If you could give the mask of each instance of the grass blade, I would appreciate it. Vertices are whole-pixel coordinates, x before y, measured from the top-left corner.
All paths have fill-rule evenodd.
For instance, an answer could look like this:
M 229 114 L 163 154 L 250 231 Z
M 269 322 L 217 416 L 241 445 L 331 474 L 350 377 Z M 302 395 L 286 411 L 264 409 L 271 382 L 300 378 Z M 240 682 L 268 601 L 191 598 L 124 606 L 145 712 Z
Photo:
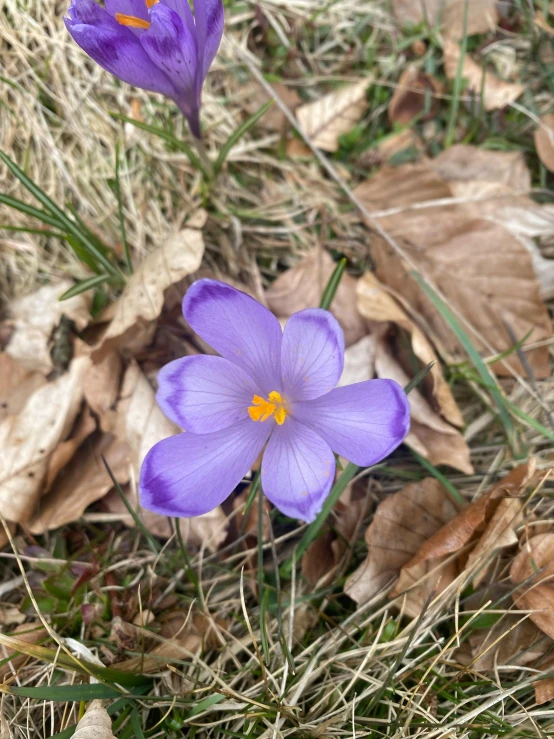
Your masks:
M 214 173 L 216 177 L 221 170 L 229 153 L 234 146 L 248 131 L 267 111 L 273 104 L 274 100 L 270 100 L 259 109 L 256 113 L 251 116 L 232 133 L 222 147 L 214 166 Z
M 102 699 L 119 698 L 122 692 L 101 684 L 94 683 L 90 684 L 56 686 L 22 687 L 8 687 L 7 692 L 17 696 L 33 698 L 38 700 L 59 701 L 63 702 L 72 701 L 89 701 L 95 699 Z
M 121 192 L 119 171 L 120 167 L 120 163 L 119 140 L 116 144 L 115 161 L 115 188 L 118 207 L 118 215 L 122 241 L 127 269 L 130 275 L 133 272 L 132 263 L 129 245 L 127 239 Z
M 0 203 L 39 220 L 48 225 L 63 230 L 65 230 L 59 220 L 45 211 L 36 208 L 16 198 L 4 194 L 0 194 Z
M 347 264 L 347 260 L 344 256 L 338 262 L 323 292 L 319 307 L 326 310 L 329 310 L 339 285 Z
M 105 270 L 114 276 L 124 279 L 119 269 L 110 262 L 98 249 L 79 229 L 73 221 L 69 219 L 61 209 L 34 183 L 16 163 L 0 149 L 0 158 L 6 165 L 10 171 L 23 185 L 41 204 L 51 215 L 56 217 L 58 221 L 58 226 L 63 228 L 69 234 L 71 234 L 80 241 L 85 248 L 94 256 L 97 262 L 103 266 Z
M 60 302 L 71 298 L 108 281 L 110 279 L 109 275 L 103 274 L 99 274 L 81 281 L 63 293 L 59 298 Z

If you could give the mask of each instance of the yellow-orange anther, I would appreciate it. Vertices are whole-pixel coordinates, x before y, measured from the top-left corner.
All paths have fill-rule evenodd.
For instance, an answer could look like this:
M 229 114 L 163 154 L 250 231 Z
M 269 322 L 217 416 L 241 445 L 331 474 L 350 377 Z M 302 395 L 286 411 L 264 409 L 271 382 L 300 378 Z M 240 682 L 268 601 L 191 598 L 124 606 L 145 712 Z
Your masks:
M 159 0 L 145 0 L 147 8 L 149 9 L 159 2 Z
M 252 404 L 248 409 L 249 417 L 254 421 L 259 421 L 263 422 L 273 416 L 278 425 L 282 425 L 284 423 L 287 413 L 282 400 L 280 393 L 276 391 L 272 391 L 269 395 L 267 400 L 257 395 L 253 395 Z
M 120 13 L 116 13 L 115 16 L 116 21 L 122 25 L 134 28 L 148 29 L 151 25 L 149 21 L 144 20 L 135 16 L 127 15 Z

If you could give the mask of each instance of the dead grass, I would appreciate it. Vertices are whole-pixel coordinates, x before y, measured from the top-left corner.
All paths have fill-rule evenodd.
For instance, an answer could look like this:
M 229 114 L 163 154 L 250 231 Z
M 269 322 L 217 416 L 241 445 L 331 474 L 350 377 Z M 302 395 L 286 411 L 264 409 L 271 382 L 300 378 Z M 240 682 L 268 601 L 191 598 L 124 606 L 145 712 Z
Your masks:
M 0 615 L 12 604 L 36 618 L 28 593 L 34 593 L 41 613 L 60 638 L 51 660 L 32 658 L 12 669 L 2 664 L 4 683 L 38 689 L 33 697 L 2 694 L 0 735 L 17 739 L 51 736 L 76 722 L 80 703 L 39 697 L 44 686 L 74 686 L 83 679 L 59 660 L 74 638 L 87 645 L 89 662 L 96 656 L 108 665 L 148 652 L 165 640 L 138 628 L 127 643 L 112 629 L 109 613 L 131 623 L 141 611 L 150 610 L 159 618 L 169 609 L 187 613 L 193 606 L 206 615 L 215 638 L 201 655 L 173 645 L 159 673 L 147 676 L 142 695 L 122 705 L 113 734 L 140 739 L 133 716 L 146 737 L 232 737 L 452 737 L 545 736 L 552 731 L 552 709 L 536 705 L 531 684 L 539 670 L 519 662 L 482 675 L 461 667 L 459 653 L 482 614 L 468 599 L 472 591 L 465 574 L 431 602 L 420 620 L 402 619 L 402 604 L 380 599 L 358 608 L 342 593 L 343 580 L 313 592 L 301 577 L 286 582 L 280 593 L 271 543 L 264 544 L 266 595 L 260 602 L 253 565 L 259 548 L 249 539 L 214 555 L 204 548 L 192 556 L 190 571 L 175 537 L 154 554 L 143 537 L 91 512 L 79 523 L 43 537 L 39 545 L 31 535 L 20 535 L 1 560 Z M 159 98 L 118 83 L 91 63 L 70 39 L 63 24 L 64 3 L 5 1 L 0 29 L 0 144 L 57 203 L 69 202 L 109 245 L 121 250 L 116 200 L 111 185 L 118 142 L 122 153 L 121 181 L 126 224 L 135 262 L 175 231 L 202 201 L 201 183 L 184 154 L 173 151 L 161 140 L 111 118 L 110 111 L 173 128 L 177 137 L 187 137 L 183 121 Z M 293 0 L 286 5 L 266 0 L 258 5 L 267 25 L 260 29 L 255 5 L 236 2 L 228 12 L 228 33 L 205 89 L 203 115 L 208 151 L 215 154 L 243 117 L 253 84 L 252 67 L 278 75 L 300 89 L 306 102 L 341 82 L 367 76 L 377 80 L 361 140 L 331 159 L 333 168 L 349 187 L 368 174 L 359 150 L 391 133 L 385 114 L 391 90 L 409 57 L 409 43 L 397 27 L 384 0 Z M 356 271 L 370 266 L 369 237 L 347 195 L 315 160 L 281 157 L 279 134 L 261 129 L 239 142 L 214 192 L 206 233 L 206 265 L 224 278 L 240 279 L 258 292 L 280 271 L 317 246 L 348 255 Z M 7 300 L 60 276 L 83 277 L 88 273 L 69 248 L 55 239 L 3 229 L 0 238 L 0 294 Z M 536 81 L 518 106 L 505 113 L 511 122 L 499 135 L 498 114 L 487 114 L 486 135 L 503 147 L 528 147 L 534 118 L 552 106 L 553 82 L 534 57 L 535 39 L 515 33 L 490 46 L 489 57 L 508 76 L 516 65 Z M 512 465 L 497 419 L 462 382 L 455 388 L 465 419 L 475 476 L 449 475 L 449 480 L 469 501 Z M 363 482 L 373 504 L 421 474 L 420 467 L 404 449 Z M 272 518 L 279 561 L 290 555 L 297 529 L 280 516 Z M 552 519 L 553 483 L 547 482 L 526 525 L 540 531 L 541 521 Z M 543 411 L 526 388 L 510 380 L 511 399 L 529 415 L 545 423 Z M 552 463 L 552 445 L 530 428 L 523 439 L 544 470 Z M 440 150 L 445 122 L 420 124 L 429 153 Z M 551 379 L 536 383 L 543 404 L 553 407 L 554 385 Z M 2 207 L 2 223 L 29 227 L 24 216 Z M 81 562 L 95 571 L 85 587 L 74 589 Z M 22 197 L 21 189 L 2 171 L 1 191 Z M 350 569 L 364 558 L 363 542 L 356 542 Z M 93 621 L 85 625 L 83 605 L 99 605 Z M 39 585 L 45 574 L 60 580 L 44 588 Z M 534 185 L 551 195 L 537 170 Z M 499 573 L 507 584 L 506 562 L 498 561 Z

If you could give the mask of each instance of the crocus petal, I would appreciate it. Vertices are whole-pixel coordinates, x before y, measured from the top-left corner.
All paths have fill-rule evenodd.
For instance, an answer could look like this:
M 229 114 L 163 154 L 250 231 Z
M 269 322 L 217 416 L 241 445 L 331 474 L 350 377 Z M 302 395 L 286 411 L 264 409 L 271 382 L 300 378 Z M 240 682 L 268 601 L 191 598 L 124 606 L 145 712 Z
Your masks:
M 401 386 L 392 380 L 372 380 L 334 389 L 328 394 L 312 400 L 294 404 L 294 417 L 311 428 L 329 444 L 333 451 L 359 466 L 369 466 L 378 462 L 398 447 L 408 433 L 410 414 L 407 398 Z
M 140 41 L 144 49 L 154 64 L 164 71 L 181 97 L 186 97 L 192 106 L 195 96 L 196 57 L 197 55 L 196 42 L 184 21 L 175 11 L 163 4 L 158 3 L 150 9 L 150 27 L 140 35 Z
M 188 0 L 158 0 L 164 5 L 176 12 L 184 21 L 191 35 L 196 38 L 196 31 L 195 24 L 192 12 L 188 2 Z
M 248 417 L 248 408 L 252 403 L 253 396 L 257 391 L 254 381 L 243 370 L 224 358 L 204 355 L 197 355 L 176 360 L 163 367 L 158 375 L 159 388 L 156 397 L 158 403 L 167 417 L 187 431 L 197 434 L 205 434 L 227 428 Z
M 288 417 L 283 425 L 274 428 L 262 460 L 262 488 L 268 499 L 281 511 L 288 516 L 310 522 L 317 516 L 333 484 L 335 469 L 335 460 L 329 445 L 313 431 L 302 424 Z
M 229 428 L 209 434 L 198 435 L 187 432 L 162 440 L 149 451 L 142 465 L 139 486 L 141 506 L 166 516 L 192 517 L 204 514 L 217 506 L 231 493 L 251 467 L 261 451 L 272 426 L 253 422 L 248 419 Z
M 144 0 L 105 0 L 105 7 L 107 11 L 111 16 L 115 16 L 118 13 L 137 17 L 147 21 L 149 17 L 147 2 Z
M 199 59 L 201 63 L 199 74 L 199 84 L 201 85 L 217 52 L 222 38 L 224 26 L 224 12 L 222 0 L 195 0 L 194 9 L 199 51 Z
M 281 391 L 280 366 L 282 332 L 279 322 L 272 313 L 247 294 L 224 283 L 208 279 L 203 279 L 194 283 L 188 290 L 183 301 L 183 314 L 193 330 L 221 355 L 246 371 L 255 381 L 258 389 L 257 394 L 266 396 L 272 391 Z
M 139 39 L 127 28 L 119 24 L 107 11 L 92 0 L 74 0 L 65 20 L 66 27 L 77 44 L 96 62 L 107 71 L 129 84 L 175 98 L 177 93 L 171 82 L 164 72 L 155 66 L 142 47 Z
M 342 329 L 334 317 L 327 311 L 319 309 L 307 309 L 294 314 L 288 320 L 284 330 L 281 353 L 281 362 L 284 394 L 288 400 L 309 400 L 324 395 L 335 387 L 342 373 L 344 361 L 344 337 Z

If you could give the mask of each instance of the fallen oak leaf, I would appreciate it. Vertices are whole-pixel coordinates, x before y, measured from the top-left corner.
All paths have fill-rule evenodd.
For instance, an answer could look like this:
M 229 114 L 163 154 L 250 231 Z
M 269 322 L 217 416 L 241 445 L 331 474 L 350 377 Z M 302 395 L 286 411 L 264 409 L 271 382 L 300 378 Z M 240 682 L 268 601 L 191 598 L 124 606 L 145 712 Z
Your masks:
M 344 590 L 347 595 L 359 604 L 365 603 L 373 598 L 387 585 L 396 581 L 402 568 L 413 556 L 425 541 L 456 515 L 457 510 L 444 489 L 435 478 L 426 478 L 418 482 L 409 484 L 380 503 L 364 537 L 369 551 L 365 562 L 347 579 Z
M 142 333 L 158 318 L 163 308 L 165 291 L 177 282 L 196 271 L 200 266 L 204 250 L 204 242 L 201 229 L 187 227 L 169 237 L 163 246 L 150 253 L 129 279 L 120 297 L 109 310 L 110 322 L 104 334 L 92 352 L 93 361 L 99 362 L 116 348 L 124 347 Z M 205 221 L 205 213 L 201 220 Z
M 300 129 L 311 141 L 314 146 L 331 152 L 336 151 L 339 147 L 339 138 L 350 131 L 359 121 L 367 109 L 368 105 L 366 91 L 369 84 L 369 80 L 362 80 L 358 82 L 347 85 L 320 98 L 313 102 L 302 105 L 297 109 L 296 114 Z
M 524 86 L 518 83 L 512 83 L 502 80 L 493 74 L 485 70 L 469 56 L 465 54 L 462 62 L 461 77 L 466 79 L 469 90 L 476 96 L 482 95 L 483 108 L 487 111 L 502 108 L 515 101 L 524 91 Z M 451 80 L 456 79 L 462 52 L 460 45 L 454 41 L 446 39 L 444 43 L 444 64 L 446 77 Z

